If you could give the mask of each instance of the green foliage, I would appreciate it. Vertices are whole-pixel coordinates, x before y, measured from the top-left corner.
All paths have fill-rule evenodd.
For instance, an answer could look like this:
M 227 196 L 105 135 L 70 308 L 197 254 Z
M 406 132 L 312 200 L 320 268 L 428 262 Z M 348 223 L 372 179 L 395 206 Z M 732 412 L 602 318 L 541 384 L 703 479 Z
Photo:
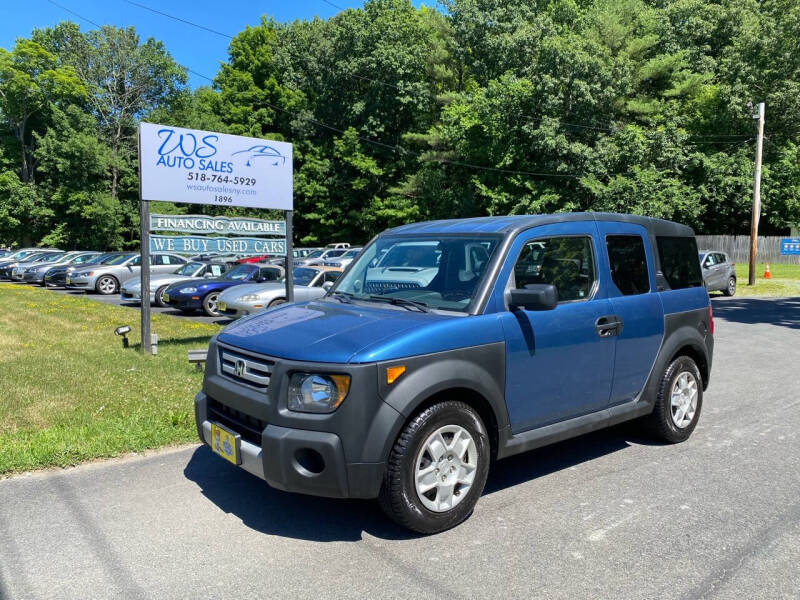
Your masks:
M 84 34 L 73 22 L 38 31 L 0 56 L 0 235 L 3 241 L 45 240 L 67 246 L 124 247 L 137 244 L 137 180 L 134 132 L 139 119 L 292 142 L 294 146 L 296 242 L 310 245 L 336 240 L 364 242 L 383 229 L 412 220 L 582 210 L 633 212 L 683 221 L 704 233 L 740 233 L 748 230 L 753 171 L 753 103 L 767 102 L 767 141 L 764 148 L 762 232 L 779 233 L 800 221 L 800 120 L 800 2 L 796 0 L 444 0 L 444 10 L 414 6 L 410 0 L 367 0 L 362 8 L 346 10 L 329 19 L 279 23 L 267 17 L 236 35 L 211 87 L 186 90 L 184 73 L 157 40 L 140 41 L 134 30 L 105 27 Z M 248 209 L 202 207 L 212 214 L 265 214 Z M 24 136 L 16 129 L 22 104 L 30 108 Z M 153 209 L 194 213 L 199 208 L 166 204 Z

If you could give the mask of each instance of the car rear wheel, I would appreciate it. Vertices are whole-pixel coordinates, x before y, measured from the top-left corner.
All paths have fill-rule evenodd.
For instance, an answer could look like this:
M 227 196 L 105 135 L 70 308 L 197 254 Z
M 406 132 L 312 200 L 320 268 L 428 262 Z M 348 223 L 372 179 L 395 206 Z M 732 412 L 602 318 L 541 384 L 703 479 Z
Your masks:
M 723 291 L 724 296 L 734 296 L 736 289 L 736 277 L 731 276 L 728 281 L 727 287 Z
M 391 451 L 379 499 L 381 506 L 388 516 L 403 527 L 425 534 L 441 532 L 460 523 L 470 515 L 482 493 L 489 470 L 490 446 L 485 426 L 475 411 L 466 404 L 455 401 L 446 401 L 431 406 L 413 417 L 401 432 Z
M 667 367 L 660 381 L 654 411 L 645 418 L 645 424 L 650 433 L 660 440 L 671 443 L 677 443 L 687 440 L 697 425 L 702 406 L 703 392 L 702 377 L 694 360 L 688 356 L 679 356 Z
M 163 298 L 163 294 L 168 286 L 164 285 L 157 289 L 154 295 L 154 301 L 157 306 L 166 308 L 167 304 Z
M 98 293 L 104 295 L 110 295 L 116 293 L 119 285 L 117 280 L 113 276 L 107 275 L 106 276 L 102 276 L 96 281 L 95 288 Z
M 204 297 L 202 302 L 203 310 L 207 316 L 216 317 L 221 315 L 218 309 L 218 300 L 220 293 L 218 292 L 211 292 Z

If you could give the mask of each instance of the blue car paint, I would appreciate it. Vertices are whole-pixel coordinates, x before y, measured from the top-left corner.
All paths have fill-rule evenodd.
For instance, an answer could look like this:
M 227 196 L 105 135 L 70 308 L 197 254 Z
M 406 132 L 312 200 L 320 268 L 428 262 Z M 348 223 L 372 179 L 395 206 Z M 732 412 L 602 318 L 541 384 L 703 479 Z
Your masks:
M 190 280 L 178 282 L 167 288 L 166 292 L 169 296 L 169 300 L 168 304 L 183 309 L 198 309 L 202 308 L 203 298 L 213 292 L 221 292 L 233 286 L 251 282 L 259 271 L 258 267 L 254 267 L 244 278 L 235 280 L 222 278 L 205 280 Z M 182 288 L 194 287 L 197 291 L 193 292 L 182 292 Z
M 597 411 L 632 399 L 640 391 L 654 363 L 664 332 L 662 303 L 655 291 L 655 273 L 650 244 L 645 242 L 651 291 L 637 296 L 623 296 L 611 280 L 604 236 L 612 234 L 639 235 L 646 242 L 647 231 L 642 225 L 587 220 L 540 225 L 515 238 L 506 255 L 483 315 L 454 316 L 443 314 L 411 312 L 397 307 L 336 304 L 328 301 L 281 307 L 228 326 L 219 336 L 219 341 L 267 356 L 324 363 L 358 363 L 379 362 L 502 341 L 506 343 L 506 402 L 513 433 Z M 507 311 L 504 296 L 509 275 L 524 245 L 534 239 L 553 236 L 588 236 L 592 241 L 598 282 L 592 297 L 586 301 L 563 303 L 550 312 Z M 516 217 L 479 219 L 469 225 L 459 221 L 444 226 L 434 223 L 401 227 L 391 233 L 452 233 L 473 232 L 492 233 L 514 224 Z M 619 336 L 604 339 L 596 335 L 595 322 L 599 317 L 618 314 L 625 322 Z M 576 376 L 566 378 L 552 376 L 566 367 Z M 283 328 L 288 335 L 273 334 Z

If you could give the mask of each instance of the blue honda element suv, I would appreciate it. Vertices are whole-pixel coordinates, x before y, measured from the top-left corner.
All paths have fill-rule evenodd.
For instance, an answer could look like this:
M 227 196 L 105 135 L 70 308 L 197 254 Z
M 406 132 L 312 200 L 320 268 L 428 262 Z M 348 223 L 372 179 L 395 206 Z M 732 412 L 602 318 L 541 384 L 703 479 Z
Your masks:
M 406 225 L 382 233 L 369 243 L 322 299 L 265 310 L 230 325 L 211 340 L 202 391 L 194 398 L 198 434 L 216 453 L 281 490 L 341 498 L 377 498 L 391 519 L 417 532 L 432 533 L 452 527 L 469 516 L 483 490 L 492 461 L 638 417 L 654 436 L 669 443 L 687 440 L 697 424 L 712 365 L 713 319 L 692 229 L 673 222 L 620 214 L 582 213 L 447 220 Z

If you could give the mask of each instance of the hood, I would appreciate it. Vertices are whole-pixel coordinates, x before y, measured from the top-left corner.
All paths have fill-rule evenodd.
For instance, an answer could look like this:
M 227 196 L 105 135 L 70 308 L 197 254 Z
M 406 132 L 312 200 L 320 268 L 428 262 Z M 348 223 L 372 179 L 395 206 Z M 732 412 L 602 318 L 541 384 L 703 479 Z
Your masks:
M 150 278 L 150 288 L 152 294 L 158 287 L 191 280 L 197 280 L 202 278 L 179 275 L 171 273 L 165 274 L 152 274 Z M 140 277 L 134 277 L 127 280 L 121 285 L 124 289 L 132 291 L 141 289 L 141 281 Z
M 220 296 L 220 300 L 225 301 L 229 301 L 247 294 L 261 293 L 265 293 L 278 290 L 277 291 L 285 289 L 284 283 L 272 282 L 266 282 L 262 283 L 247 283 L 239 285 L 224 291 Z
M 496 314 L 473 316 L 414 312 L 379 304 L 343 304 L 332 301 L 313 301 L 307 303 L 284 305 L 240 319 L 221 331 L 218 340 L 236 347 L 273 357 L 293 360 L 326 363 L 367 363 L 427 354 L 471 346 L 503 341 L 502 327 Z

